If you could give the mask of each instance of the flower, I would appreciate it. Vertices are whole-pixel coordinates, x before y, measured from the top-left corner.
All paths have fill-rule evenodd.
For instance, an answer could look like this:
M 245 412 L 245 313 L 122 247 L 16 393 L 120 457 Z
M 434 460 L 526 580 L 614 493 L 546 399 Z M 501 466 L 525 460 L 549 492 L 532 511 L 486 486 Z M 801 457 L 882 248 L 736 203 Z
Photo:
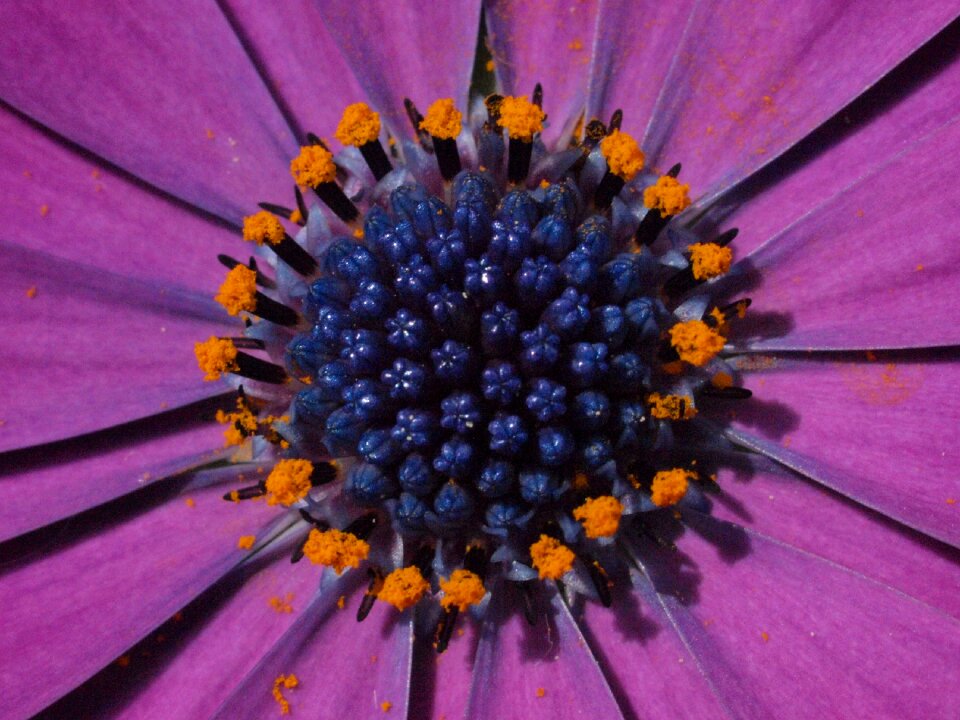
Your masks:
M 752 313 L 730 323 L 729 368 L 755 398 L 733 403 L 729 376 L 712 379 L 728 396 L 698 404 L 696 417 L 670 424 L 696 454 L 699 483 L 717 477 L 710 514 L 685 506 L 682 536 L 669 508 L 651 516 L 625 577 L 614 577 L 612 610 L 591 601 L 570 607 L 554 592 L 540 597 L 549 620 L 530 630 L 513 594 L 493 592 L 480 626 L 465 621 L 439 662 L 413 628 L 412 615 L 377 602 L 363 624 L 352 619 L 368 585 L 360 572 L 329 573 L 318 595 L 316 567 L 286 559 L 297 538 L 289 514 L 262 501 L 223 502 L 223 491 L 265 480 L 271 468 L 224 449 L 215 411 L 242 412 L 224 385 L 203 384 L 191 353 L 194 342 L 231 333 L 228 315 L 210 300 L 224 279 L 209 257 L 238 250 L 241 221 L 262 201 L 290 197 L 289 164 L 310 127 L 332 135 L 346 105 L 366 100 L 398 137 L 413 137 L 401 100 L 408 95 L 422 106 L 449 96 L 465 112 L 479 3 L 460 0 L 419 9 L 400 3 L 293 5 L 138 3 L 136 9 L 90 4 L 64 17 L 62 3 L 4 4 L 0 83 L 3 102 L 4 264 L 7 281 L 3 450 L 3 716 L 27 717 L 56 702 L 61 716 L 271 716 L 288 706 L 292 714 L 459 716 L 467 704 L 472 716 L 571 716 L 586 707 L 596 716 L 950 717 L 958 690 L 956 416 L 956 188 L 947 159 L 957 156 L 955 8 L 948 3 L 659 3 L 488 4 L 487 23 L 497 76 L 505 93 L 521 97 L 543 82 L 544 142 L 553 145 L 573 132 L 582 113 L 605 120 L 622 107 L 622 129 L 639 137 L 647 169 L 680 160 L 693 205 L 671 223 L 679 250 L 738 225 L 732 270 L 711 284 L 712 293 L 749 287 Z M 358 150 L 351 158 L 353 175 L 367 172 Z M 922 172 L 923 194 L 910 184 Z

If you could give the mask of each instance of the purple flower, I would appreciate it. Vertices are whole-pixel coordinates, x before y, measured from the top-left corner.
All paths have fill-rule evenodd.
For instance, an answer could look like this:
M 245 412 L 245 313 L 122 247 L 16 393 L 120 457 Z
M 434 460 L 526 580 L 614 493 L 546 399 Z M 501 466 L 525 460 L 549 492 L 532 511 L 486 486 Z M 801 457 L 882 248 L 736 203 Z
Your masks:
M 0 5 L 0 171 L 3 184 L 4 391 L 0 403 L 0 658 L 0 717 L 276 717 L 286 705 L 302 717 L 950 718 L 960 696 L 957 346 L 960 195 L 953 163 L 960 154 L 960 33 L 955 2 L 629 2 L 483 3 L 496 78 L 504 95 L 530 95 L 539 81 L 548 124 L 534 139 L 529 173 L 512 141 L 495 190 L 478 181 L 464 203 L 459 238 L 438 243 L 449 207 L 433 156 L 420 149 L 403 105 L 452 98 L 476 136 L 485 111 L 467 97 L 482 3 L 306 2 L 137 3 L 126 8 L 91 1 Z M 270 293 L 305 318 L 293 350 L 280 323 L 258 322 L 247 331 L 276 360 L 312 376 L 286 421 L 258 423 L 228 384 L 202 382 L 192 351 L 194 341 L 241 332 L 210 298 L 224 278 L 216 254 L 242 255 L 241 222 L 262 201 L 292 204 L 289 162 L 312 129 L 331 147 L 344 106 L 363 100 L 377 109 L 427 193 L 381 181 L 363 242 L 370 254 L 351 255 L 309 288 L 269 251 L 255 250 Z M 367 568 L 419 567 L 432 580 L 487 563 L 483 595 L 469 595 L 445 654 L 434 653 L 433 632 L 454 614 L 432 600 L 400 613 L 384 601 L 369 606 Z M 564 198 L 548 202 L 536 179 L 559 185 L 581 151 L 562 152 L 592 117 L 638 138 L 647 166 L 634 180 L 630 156 L 592 154 L 575 173 L 578 192 L 611 209 L 604 220 L 588 219 Z M 222 495 L 259 496 L 278 456 L 300 457 L 322 440 L 364 450 L 335 469 L 315 456 L 310 497 L 288 512 L 267 498 L 224 503 Z M 330 525 L 370 539 L 370 557 L 338 555 L 364 567 L 338 574 L 290 561 L 311 526 Z M 542 521 L 548 542 L 574 547 L 577 569 L 541 583 L 511 538 Z M 695 203 L 663 229 L 643 193 L 676 161 Z M 385 156 L 338 152 L 343 190 L 366 211 Z M 345 226 L 308 196 L 310 222 L 297 238 L 322 264 Z M 597 512 L 544 514 L 578 491 L 568 465 L 610 490 Z M 732 269 L 704 283 L 697 268 L 724 262 L 689 250 L 738 226 Z M 283 415 L 293 392 L 245 380 L 252 399 Z M 704 335 L 673 323 L 703 319 L 725 348 L 700 364 Z M 442 537 L 457 559 L 415 556 L 422 538 Z M 481 517 L 490 554 L 481 561 L 463 547 Z M 217 413 L 254 438 L 225 450 Z M 615 543 L 593 538 L 619 504 L 625 516 Z M 613 259 L 637 227 L 653 248 Z M 610 379 L 658 391 L 658 398 L 613 392 Z M 458 156 L 475 171 L 485 150 L 466 140 Z M 500 202 L 509 174 L 531 187 Z M 662 368 L 690 360 L 670 385 Z M 478 445 L 483 432 L 510 452 Z M 372 504 L 379 528 L 354 505 Z M 523 296 L 522 313 L 502 299 Z

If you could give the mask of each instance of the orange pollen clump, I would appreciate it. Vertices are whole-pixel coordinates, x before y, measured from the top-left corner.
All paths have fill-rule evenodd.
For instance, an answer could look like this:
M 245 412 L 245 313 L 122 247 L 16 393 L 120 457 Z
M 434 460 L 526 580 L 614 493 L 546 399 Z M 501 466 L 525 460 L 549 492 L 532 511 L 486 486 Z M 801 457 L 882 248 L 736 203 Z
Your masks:
M 669 331 L 672 345 L 682 360 L 696 366 L 703 366 L 719 353 L 723 348 L 725 340 L 721 334 L 701 320 L 691 320 L 675 324 Z
M 660 507 L 672 506 L 684 497 L 688 486 L 688 481 L 698 479 L 696 473 L 679 468 L 669 470 L 659 471 L 653 478 L 651 489 L 651 499 L 654 504 Z
M 729 271 L 732 260 L 732 249 L 713 243 L 695 243 L 688 247 L 691 257 L 692 270 L 694 278 L 698 280 L 705 280 L 722 275 Z
M 615 130 L 600 142 L 601 152 L 606 160 L 609 171 L 625 181 L 630 181 L 643 168 L 645 157 L 634 138 L 626 133 Z
M 647 401 L 650 406 L 652 416 L 657 419 L 684 420 L 692 419 L 698 413 L 689 396 L 665 395 L 654 392 L 647 397 Z
M 293 674 L 285 675 L 281 674 L 273 682 L 272 694 L 274 698 L 279 705 L 281 714 L 285 715 L 290 713 L 290 703 L 284 697 L 280 688 L 291 689 L 298 687 L 299 683 L 297 676 Z
M 547 535 L 541 535 L 538 541 L 530 546 L 530 552 L 533 566 L 538 571 L 540 579 L 550 579 L 557 580 L 572 569 L 575 556 L 571 550 L 557 540 Z
M 465 612 L 469 606 L 479 604 L 486 594 L 486 590 L 480 577 L 471 571 L 464 569 L 457 569 L 451 575 L 449 579 L 441 579 L 439 585 L 444 595 L 440 602 L 441 606 L 445 609 L 455 607 L 461 612 Z
M 302 186 L 315 187 L 335 180 L 336 170 L 331 152 L 318 145 L 301 146 L 300 154 L 291 161 L 290 168 L 291 174 L 297 184 Z
M 362 560 L 366 559 L 369 553 L 369 544 L 350 533 L 334 529 L 322 531 L 313 528 L 310 532 L 306 543 L 303 549 L 304 554 L 312 563 L 332 567 L 339 576 L 347 567 L 357 568 Z
M 211 336 L 207 341 L 195 343 L 194 348 L 199 367 L 205 374 L 204 381 L 214 381 L 219 379 L 223 373 L 237 370 L 238 366 L 236 362 L 237 350 L 232 341 Z
M 271 506 L 279 504 L 289 506 L 305 497 L 311 488 L 311 477 L 315 467 L 310 461 L 302 459 L 282 459 L 275 466 L 266 480 L 267 504 Z
M 609 537 L 614 535 L 617 531 L 623 510 L 623 506 L 618 499 L 612 496 L 602 496 L 595 498 L 589 498 L 573 511 L 573 517 L 583 524 L 586 536 L 590 538 Z
M 677 179 L 669 175 L 665 175 L 658 178 L 657 183 L 644 189 L 644 203 L 647 208 L 659 210 L 662 218 L 678 214 L 690 205 L 689 193 L 689 185 L 680 183 Z
M 243 535 L 238 539 L 237 546 L 240 549 L 251 549 L 255 543 L 256 537 L 253 535 Z
M 298 208 L 294 208 L 291 212 L 289 219 L 292 223 L 299 224 L 304 221 L 304 217 Z
M 227 424 L 224 434 L 227 446 L 241 445 L 249 435 L 255 434 L 258 429 L 258 421 L 256 416 L 246 405 L 243 399 L 237 398 L 237 412 L 226 412 L 222 410 L 217 411 L 215 418 L 218 423 Z
M 379 114 L 371 109 L 368 105 L 362 102 L 358 102 L 347 106 L 335 132 L 335 136 L 343 145 L 360 147 L 378 139 L 381 127 Z
M 430 584 L 425 580 L 420 570 L 415 565 L 393 570 L 385 579 L 377 595 L 378 599 L 387 602 L 402 611 L 416 604 L 430 588 Z
M 285 231 L 278 218 L 266 211 L 261 211 L 250 216 L 246 216 L 243 221 L 243 239 L 250 242 L 256 242 L 259 246 L 266 242 L 272 245 L 277 245 L 284 239 Z
M 510 138 L 527 142 L 531 142 L 534 134 L 542 131 L 545 115 L 540 107 L 530 102 L 527 96 L 514 97 L 508 96 L 502 99 L 499 108 L 499 125 L 507 129 Z
M 214 300 L 221 304 L 231 316 L 237 316 L 241 311 L 252 312 L 256 310 L 256 272 L 243 265 L 235 265 L 228 273 Z
M 433 137 L 443 139 L 454 139 L 460 134 L 462 127 L 462 114 L 455 106 L 454 102 L 451 98 L 437 99 L 430 105 L 424 118 L 419 125 L 420 129 L 427 131 Z

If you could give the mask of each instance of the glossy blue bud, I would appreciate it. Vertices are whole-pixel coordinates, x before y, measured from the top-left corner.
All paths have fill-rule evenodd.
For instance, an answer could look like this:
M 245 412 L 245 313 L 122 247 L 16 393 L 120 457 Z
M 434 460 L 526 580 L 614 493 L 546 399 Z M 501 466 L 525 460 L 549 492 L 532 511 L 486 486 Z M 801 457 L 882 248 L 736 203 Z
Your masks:
M 392 436 L 400 445 L 401 449 L 405 452 L 430 449 L 436 441 L 440 430 L 439 419 L 433 411 L 419 409 L 405 408 L 397 412 L 395 425 L 392 431 Z
M 401 531 L 416 533 L 426 530 L 426 525 L 424 520 L 429 508 L 420 498 L 408 493 L 401 493 L 399 501 L 394 507 L 393 514 Z
M 596 299 L 600 302 L 616 304 L 621 304 L 628 299 L 635 297 L 641 289 L 641 271 L 639 255 L 624 254 L 618 256 L 601 267 L 596 292 Z
M 482 313 L 480 325 L 481 335 L 481 344 L 484 354 L 489 357 L 496 357 L 511 354 L 519 340 L 520 326 L 520 320 L 519 313 L 502 302 L 497 302 L 488 310 Z
M 454 436 L 442 445 L 433 462 L 433 466 L 436 471 L 444 475 L 459 479 L 469 478 L 473 474 L 478 457 L 476 449 L 471 441 L 459 436 Z
M 559 418 L 565 415 L 567 391 L 565 386 L 551 379 L 542 377 L 533 379 L 530 384 L 530 389 L 525 399 L 525 405 L 532 415 L 541 423 L 546 423 Z
M 591 292 L 596 285 L 599 272 L 599 263 L 584 250 L 580 248 L 576 248 L 559 264 L 568 285 L 584 292 Z
M 507 223 L 498 220 L 493 222 L 491 230 L 491 239 L 484 254 L 489 258 L 491 262 L 500 265 L 508 275 L 514 272 L 520 265 L 521 261 L 530 254 L 532 246 L 531 231 L 527 226 L 515 223 Z
M 559 467 L 568 461 L 572 456 L 576 448 L 573 435 L 567 428 L 560 426 L 544 427 L 537 431 L 536 439 L 537 459 L 543 465 L 549 467 Z
M 524 190 L 513 190 L 505 195 L 501 200 L 497 209 L 497 219 L 509 223 L 519 223 L 531 228 L 536 224 L 540 216 L 540 208 L 530 193 Z
M 332 401 L 339 401 L 344 388 L 354 381 L 354 376 L 345 363 L 337 359 L 319 366 L 314 377 L 313 387 L 318 391 L 318 397 Z
M 576 239 L 577 247 L 584 250 L 598 263 L 603 263 L 608 259 L 613 249 L 613 239 L 609 221 L 598 215 L 593 215 L 582 222 L 576 229 Z
M 490 361 L 482 373 L 481 382 L 481 390 L 485 399 L 501 406 L 506 406 L 513 402 L 521 390 L 522 382 L 515 366 L 509 362 L 503 361 Z
M 359 464 L 353 468 L 349 474 L 344 486 L 344 490 L 348 497 L 360 505 L 369 507 L 378 505 L 388 498 L 395 497 L 398 491 L 398 487 L 391 477 L 374 465 L 366 464 Z
M 455 385 L 465 382 L 474 370 L 476 363 L 476 356 L 469 347 L 456 341 L 449 340 L 444 342 L 441 347 L 434 350 L 430 353 L 434 368 L 436 377 L 441 380 L 450 384 Z
M 501 529 L 524 525 L 529 518 L 529 507 L 515 501 L 492 502 L 485 511 L 484 522 L 489 528 Z
M 476 395 L 468 392 L 456 392 L 441 400 L 441 425 L 445 428 L 461 434 L 467 434 L 476 430 L 483 420 L 483 415 L 479 400 Z
M 389 316 L 395 306 L 394 296 L 390 289 L 378 281 L 372 280 L 363 280 L 359 285 L 356 292 L 350 301 L 349 306 L 350 313 L 360 322 L 373 324 L 381 321 Z
M 429 381 L 432 375 L 425 365 L 406 358 L 398 358 L 386 369 L 381 374 L 380 379 L 387 389 L 388 395 L 396 401 L 405 402 L 419 401 L 425 398 Z
M 378 373 L 392 355 L 385 338 L 381 333 L 364 329 L 346 330 L 341 333 L 341 346 L 340 357 L 354 374 L 365 374 Z
M 529 331 L 521 333 L 520 365 L 527 376 L 539 375 L 549 373 L 559 360 L 562 346 L 560 337 L 542 324 Z
M 540 321 L 561 338 L 568 341 L 579 338 L 586 328 L 590 318 L 589 299 L 588 295 L 581 295 L 575 288 L 567 288 L 560 297 L 552 302 L 544 312 Z
M 545 215 L 556 215 L 572 223 L 579 215 L 579 210 L 581 203 L 581 198 L 574 182 L 568 178 L 563 181 L 551 184 L 545 191 L 542 206 Z
M 366 421 L 388 417 L 392 414 L 393 407 L 386 390 L 382 384 L 371 378 L 362 378 L 344 388 L 341 396 L 345 406 L 349 406 L 356 415 Z
M 403 456 L 399 443 L 393 440 L 391 429 L 369 429 L 362 434 L 357 444 L 357 453 L 368 462 L 382 467 L 395 464 Z
M 428 294 L 427 299 L 428 312 L 442 333 L 451 339 L 462 340 L 467 340 L 472 334 L 475 322 L 476 309 L 472 301 L 465 297 L 463 292 L 444 285 L 436 291 Z
M 464 264 L 468 257 L 466 245 L 461 234 L 457 229 L 450 233 L 434 237 L 426 241 L 426 250 L 431 262 L 439 277 L 447 281 L 458 282 L 462 279 Z
M 388 344 L 398 353 L 410 356 L 426 356 L 430 348 L 432 336 L 431 328 L 425 320 L 406 308 L 402 308 L 392 317 L 387 319 L 385 323 Z
M 498 413 L 488 425 L 488 430 L 490 438 L 489 447 L 493 452 L 509 457 L 515 457 L 523 450 L 529 437 L 525 424 L 519 416 L 505 413 Z
M 561 484 L 556 474 L 544 468 L 536 467 L 522 470 L 519 474 L 520 495 L 524 500 L 533 505 L 542 505 L 557 501 L 561 495 Z
M 603 428 L 609 420 L 611 413 L 610 402 L 605 394 L 595 391 L 584 391 L 575 396 L 571 405 L 571 419 L 577 429 L 589 432 L 594 432 Z
M 629 351 L 616 354 L 610 359 L 610 384 L 629 392 L 635 392 L 640 390 L 642 386 L 650 384 L 650 370 L 637 353 Z
M 587 328 L 586 337 L 593 342 L 602 342 L 612 349 L 620 346 L 626 338 L 629 328 L 622 308 L 616 305 L 604 305 L 594 308 L 591 312 L 591 317 Z
M 506 296 L 509 285 L 509 278 L 503 268 L 484 255 L 478 260 L 467 260 L 465 264 L 464 289 L 482 305 L 490 305 Z
M 613 448 L 610 440 L 606 436 L 598 435 L 587 439 L 578 450 L 578 454 L 583 465 L 589 470 L 596 470 L 608 462 L 613 458 Z
M 478 491 L 485 497 L 491 498 L 500 497 L 512 491 L 515 484 L 516 476 L 515 468 L 512 462 L 501 460 L 491 459 L 485 465 L 481 471 L 476 483 Z
M 584 389 L 599 383 L 605 379 L 609 370 L 608 355 L 608 347 L 602 343 L 575 343 L 570 349 L 570 353 L 567 363 L 567 376 L 569 384 L 576 389 Z
M 534 251 L 543 255 L 555 263 L 562 261 L 574 247 L 574 233 L 569 221 L 565 218 L 557 215 L 548 215 L 539 222 L 534 229 L 531 236 Z
M 402 488 L 407 492 L 421 497 L 430 494 L 441 481 L 440 476 L 435 473 L 430 462 L 422 455 L 414 453 L 407 456 L 400 465 L 397 472 L 397 477 Z
M 544 256 L 540 256 L 536 258 L 525 258 L 521 264 L 513 279 L 519 301 L 525 312 L 529 310 L 540 310 L 548 304 L 564 289 L 565 279 L 559 267 Z
M 433 508 L 441 525 L 446 526 L 456 526 L 461 525 L 471 519 L 474 509 L 474 500 L 465 489 L 456 483 L 448 482 L 443 485 L 434 499 Z

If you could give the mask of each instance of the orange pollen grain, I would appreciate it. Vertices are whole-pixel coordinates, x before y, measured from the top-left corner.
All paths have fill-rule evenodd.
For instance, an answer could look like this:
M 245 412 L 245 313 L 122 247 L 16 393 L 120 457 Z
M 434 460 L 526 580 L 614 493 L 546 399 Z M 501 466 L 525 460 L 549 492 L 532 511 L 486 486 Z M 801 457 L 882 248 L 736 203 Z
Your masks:
M 732 248 L 721 246 L 715 243 L 694 243 L 687 248 L 690 252 L 692 272 L 695 280 L 707 280 L 724 274 L 729 271 L 732 261 Z
M 600 144 L 601 152 L 606 160 L 609 171 L 625 181 L 630 181 L 644 166 L 645 157 L 634 138 L 628 134 L 615 129 L 611 134 L 605 137 Z
M 689 420 L 696 416 L 697 412 L 689 396 L 665 395 L 655 392 L 646 397 L 650 407 L 651 415 L 658 419 L 681 420 Z
M 362 560 L 366 559 L 369 553 L 369 544 L 352 534 L 335 529 L 321 531 L 314 528 L 310 532 L 306 543 L 303 549 L 304 554 L 312 563 L 332 567 L 339 576 L 347 567 L 357 568 Z
M 244 217 L 243 222 L 243 240 L 263 245 L 265 242 L 271 245 L 277 245 L 284 239 L 285 231 L 278 218 L 267 211 L 259 211 L 253 215 Z
M 304 217 L 298 208 L 294 208 L 291 212 L 289 219 L 292 223 L 299 224 L 304 221 Z
M 272 693 L 273 697 L 279 705 L 281 715 L 285 715 L 290 713 L 290 704 L 283 695 L 281 689 L 292 689 L 298 687 L 299 683 L 297 676 L 293 674 L 285 675 L 281 674 L 274 680 L 273 684 Z
M 388 701 L 384 701 L 380 704 L 381 710 L 385 713 L 390 711 L 390 710 L 393 706 L 392 702 Z
M 479 604 L 486 594 L 486 590 L 480 577 L 471 571 L 464 569 L 456 569 L 448 579 L 441 579 L 439 584 L 443 594 L 440 604 L 445 610 L 455 607 L 461 612 L 465 612 L 469 606 Z
M 554 538 L 546 535 L 541 535 L 538 541 L 529 546 L 533 566 L 538 571 L 540 579 L 548 579 L 557 580 L 572 569 L 575 556 L 571 550 Z
M 679 468 L 657 472 L 653 479 L 651 489 L 651 499 L 654 504 L 660 507 L 665 507 L 673 505 L 680 501 L 685 495 L 689 481 L 697 479 L 697 473 Z
M 302 459 L 282 459 L 275 466 L 266 480 L 267 504 L 271 506 L 279 504 L 288 507 L 307 496 L 311 488 L 311 477 L 315 468 L 310 461 Z
M 728 373 L 720 371 L 714 374 L 711 379 L 711 383 L 715 388 L 724 389 L 731 387 L 733 384 L 733 377 Z
M 609 537 L 616 534 L 623 511 L 623 506 L 618 499 L 612 496 L 600 496 L 595 498 L 589 498 L 572 512 L 574 518 L 582 523 L 587 537 L 592 538 Z
M 276 612 L 289 614 L 293 612 L 293 608 L 289 601 L 293 599 L 293 594 L 288 593 L 284 599 L 278 596 L 274 596 L 269 599 L 268 603 Z
M 379 599 L 392 605 L 399 610 L 403 611 L 417 603 L 430 588 L 429 583 L 424 578 L 420 570 L 414 565 L 394 570 L 384 579 L 383 584 L 377 595 Z
M 379 114 L 371 109 L 366 103 L 358 102 L 346 107 L 334 135 L 342 145 L 360 147 L 378 139 L 381 127 Z
M 247 550 L 252 548 L 255 542 L 256 538 L 254 535 L 243 535 L 238 539 L 237 544 L 237 548 Z
M 419 128 L 428 132 L 433 138 L 448 139 L 454 139 L 460 134 L 462 127 L 462 114 L 456 107 L 452 98 L 443 98 L 435 101 L 430 105 L 424 118 L 420 123 Z
M 691 320 L 675 324 L 669 331 L 671 343 L 681 359 L 695 366 L 703 366 L 718 354 L 723 348 L 725 341 L 721 334 L 701 320 Z
M 240 264 L 231 269 L 228 273 L 225 280 L 214 299 L 225 308 L 231 316 L 235 316 L 242 312 L 254 312 L 256 308 L 256 271 L 252 270 L 244 265 Z
M 237 370 L 238 366 L 236 362 L 237 350 L 232 341 L 211 336 L 207 341 L 195 343 L 194 348 L 199 367 L 205 374 L 204 380 L 209 381 L 219 380 L 223 373 Z
M 336 170 L 331 152 L 318 145 L 301 146 L 299 155 L 291 161 L 290 168 L 291 174 L 297 184 L 302 186 L 315 187 L 335 180 Z
M 689 185 L 679 183 L 678 179 L 665 175 L 658 178 L 657 183 L 644 189 L 644 203 L 647 208 L 660 210 L 661 217 L 667 217 L 675 215 L 687 208 L 691 202 L 688 195 Z
M 527 142 L 531 142 L 534 134 L 542 131 L 545 115 L 540 107 L 529 101 L 527 96 L 516 97 L 508 96 L 502 99 L 499 108 L 499 124 L 507 130 L 510 138 Z

